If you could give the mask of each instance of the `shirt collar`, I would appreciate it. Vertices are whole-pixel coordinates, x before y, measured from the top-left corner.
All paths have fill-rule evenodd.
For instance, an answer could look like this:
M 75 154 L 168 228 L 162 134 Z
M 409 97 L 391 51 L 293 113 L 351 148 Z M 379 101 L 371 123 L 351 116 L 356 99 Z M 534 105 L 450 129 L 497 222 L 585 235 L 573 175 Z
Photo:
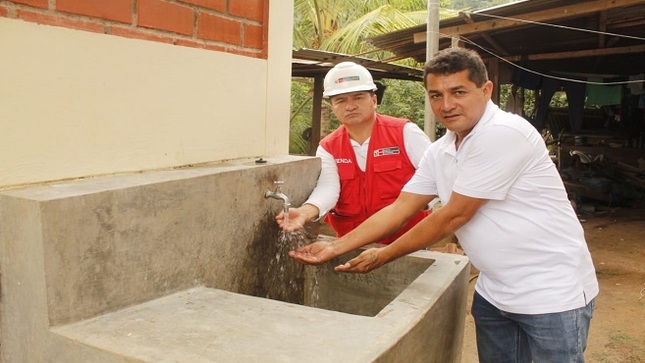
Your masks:
M 490 124 L 493 120 L 493 116 L 499 108 L 499 107 L 490 100 L 486 103 L 486 107 L 483 115 L 480 119 L 475 125 L 471 131 L 464 140 L 465 141 L 475 134 L 480 130 Z M 456 134 L 448 129 L 445 135 L 448 141 L 454 145 L 456 138 Z

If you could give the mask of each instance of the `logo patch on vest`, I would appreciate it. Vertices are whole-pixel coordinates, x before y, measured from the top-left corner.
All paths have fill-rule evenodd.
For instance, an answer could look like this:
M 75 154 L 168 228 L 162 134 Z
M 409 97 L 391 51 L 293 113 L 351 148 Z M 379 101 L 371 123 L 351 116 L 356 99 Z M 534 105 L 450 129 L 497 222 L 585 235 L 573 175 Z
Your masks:
M 397 145 L 396 147 L 390 147 L 386 148 L 378 149 L 373 152 L 373 156 L 376 157 L 390 155 L 395 155 L 400 154 L 400 149 Z
M 337 158 L 335 160 L 337 164 L 351 164 L 352 162 L 352 160 L 348 158 Z

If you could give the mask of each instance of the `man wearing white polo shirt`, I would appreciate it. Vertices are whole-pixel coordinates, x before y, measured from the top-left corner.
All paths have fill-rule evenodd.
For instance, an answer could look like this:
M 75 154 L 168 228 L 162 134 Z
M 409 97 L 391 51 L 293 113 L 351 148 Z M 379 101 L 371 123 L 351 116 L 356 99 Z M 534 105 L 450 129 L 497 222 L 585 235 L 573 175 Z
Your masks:
M 492 363 L 517 362 L 583 362 L 589 326 L 599 288 L 582 228 L 568 199 L 563 183 L 539 133 L 530 123 L 519 116 L 502 111 L 490 100 L 493 87 L 481 58 L 473 51 L 457 48 L 440 51 L 425 67 L 425 84 L 431 107 L 436 117 L 448 130 L 445 136 L 433 143 L 425 153 L 417 171 L 394 203 L 380 211 L 351 232 L 333 242 L 316 242 L 289 253 L 301 263 L 319 264 L 378 239 L 399 228 L 407 218 L 438 196 L 443 206 L 385 248 L 369 249 L 335 269 L 344 272 L 367 272 L 406 254 L 440 241 L 444 237 L 454 232 L 474 266 L 480 270 L 472 306 L 480 362 Z

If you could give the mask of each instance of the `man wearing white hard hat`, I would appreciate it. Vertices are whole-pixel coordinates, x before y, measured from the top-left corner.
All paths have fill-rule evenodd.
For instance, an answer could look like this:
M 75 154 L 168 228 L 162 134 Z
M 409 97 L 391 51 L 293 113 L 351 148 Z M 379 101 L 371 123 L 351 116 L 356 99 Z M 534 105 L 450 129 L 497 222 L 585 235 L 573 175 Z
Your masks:
M 430 141 L 420 128 L 411 121 L 376 113 L 377 103 L 376 86 L 370 73 L 365 67 L 352 62 L 341 62 L 331 69 L 325 77 L 323 97 L 328 98 L 334 113 L 341 123 L 340 127 L 320 141 L 316 154 L 322 161 L 322 169 L 316 186 L 309 198 L 301 207 L 289 209 L 289 222 L 285 224 L 283 212 L 275 218 L 283 230 L 290 231 L 302 228 L 305 223 L 325 216 L 325 220 L 335 231 L 338 237 L 343 236 L 373 214 L 394 201 L 405 184 L 413 175 Z M 378 242 L 388 244 L 408 230 L 431 212 L 424 210 L 414 215 L 399 232 Z

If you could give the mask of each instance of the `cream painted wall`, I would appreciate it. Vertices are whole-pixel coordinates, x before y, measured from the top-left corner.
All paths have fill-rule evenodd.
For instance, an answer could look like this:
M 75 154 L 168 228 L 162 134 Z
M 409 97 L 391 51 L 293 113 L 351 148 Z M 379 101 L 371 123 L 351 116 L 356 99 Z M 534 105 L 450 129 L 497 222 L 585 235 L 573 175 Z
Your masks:
M 267 100 L 266 145 L 266 155 L 287 155 L 289 151 L 290 111 L 291 77 L 291 68 L 293 44 L 293 19 L 294 5 L 293 0 L 270 0 L 270 13 L 268 42 L 269 46 L 268 59 Z
M 289 127 L 289 85 L 290 79 L 293 0 L 270 1 L 269 42 L 268 60 L 264 60 L 230 54 L 41 25 L 8 18 L 0 18 L 0 68 L 3 72 L 0 78 L 0 189 L 30 183 L 155 169 L 240 158 L 287 154 Z

